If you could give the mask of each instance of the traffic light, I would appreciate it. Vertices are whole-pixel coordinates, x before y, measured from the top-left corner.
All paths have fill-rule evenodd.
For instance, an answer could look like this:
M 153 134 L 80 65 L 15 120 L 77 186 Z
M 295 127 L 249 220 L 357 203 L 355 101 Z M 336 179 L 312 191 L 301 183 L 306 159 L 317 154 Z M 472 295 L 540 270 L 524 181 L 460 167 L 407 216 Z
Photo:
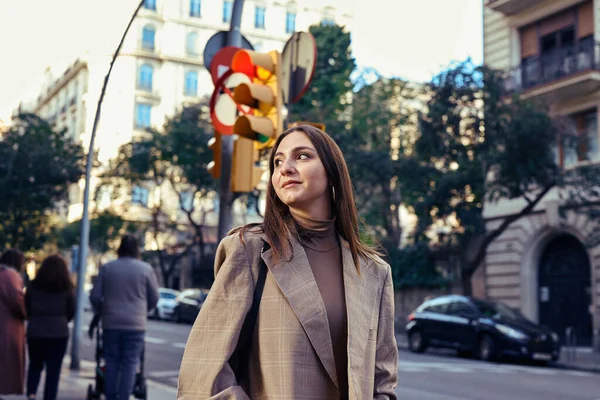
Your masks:
M 239 136 L 234 142 L 234 146 L 232 162 L 232 170 L 231 191 L 235 193 L 238 192 L 251 192 L 260 183 L 264 169 L 256 164 L 259 160 L 258 152 L 255 148 L 253 141 Z
M 207 169 L 212 176 L 212 177 L 216 179 L 220 178 L 221 172 L 221 167 L 222 145 L 222 138 L 221 134 L 215 131 L 214 133 L 214 137 L 210 139 L 208 143 L 208 147 L 213 153 L 213 160 L 207 165 Z
M 281 114 L 283 105 L 280 85 L 281 79 L 281 54 L 276 51 L 265 53 L 259 53 L 247 50 L 239 50 L 234 55 L 231 64 L 232 71 L 244 73 L 254 77 L 253 83 L 243 83 L 234 88 L 233 95 L 234 102 L 251 108 L 250 112 L 239 116 L 236 120 L 232 132 L 242 137 L 254 141 L 256 149 L 260 150 L 271 147 L 283 129 L 283 120 Z

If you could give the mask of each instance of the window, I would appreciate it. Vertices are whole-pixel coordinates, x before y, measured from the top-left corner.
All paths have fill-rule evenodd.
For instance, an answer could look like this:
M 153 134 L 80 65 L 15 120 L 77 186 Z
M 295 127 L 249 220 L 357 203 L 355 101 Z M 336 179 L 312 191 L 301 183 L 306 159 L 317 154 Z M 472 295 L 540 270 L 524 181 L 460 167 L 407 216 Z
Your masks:
M 201 0 L 190 0 L 190 16 L 193 17 L 201 17 Z
M 138 103 L 135 110 L 135 128 L 149 128 L 151 125 L 151 115 L 152 107 L 150 104 Z
M 600 149 L 598 136 L 597 115 L 596 110 L 574 115 L 571 119 L 571 123 L 565 128 L 566 132 L 561 139 L 561 148 L 559 152 L 559 162 L 561 166 L 566 167 L 574 165 L 578 162 L 587 161 L 595 162 L 600 161 Z
M 147 64 L 140 65 L 138 76 L 138 88 L 144 90 L 151 91 L 153 84 L 153 67 Z
M 144 3 L 144 8 L 149 10 L 153 10 L 156 11 L 156 0 L 145 0 Z
M 435 299 L 425 304 L 425 307 L 421 310 L 424 312 L 429 312 L 442 314 L 445 313 L 448 307 L 448 302 L 450 302 L 446 299 L 442 298 L 443 299 Z
M 231 0 L 225 0 L 223 4 L 223 11 L 222 22 L 227 23 L 229 23 L 231 20 L 233 4 Z
M 255 9 L 255 28 L 262 29 L 266 28 L 265 27 L 265 8 L 263 7 L 256 6 Z
M 154 27 L 150 26 L 146 26 L 143 28 L 142 35 L 142 48 L 145 50 L 154 51 L 155 47 L 155 31 Z
M 468 318 L 472 318 L 477 317 L 477 311 L 467 303 L 460 301 L 455 301 L 450 304 L 447 312 L 451 315 L 456 316 Z
M 186 54 L 194 56 L 198 55 L 198 45 L 197 47 L 198 40 L 198 35 L 196 32 L 192 32 L 187 35 L 186 42 Z
M 291 12 L 287 12 L 286 15 L 286 33 L 290 34 L 294 32 L 295 28 L 296 14 Z
M 140 186 L 134 186 L 132 190 L 132 198 L 131 202 L 134 204 L 138 204 L 144 206 L 145 208 L 148 204 L 149 190 Z
M 195 71 L 189 71 L 186 73 L 185 80 L 185 86 L 184 91 L 185 95 L 190 96 L 197 96 L 198 90 L 198 73 Z

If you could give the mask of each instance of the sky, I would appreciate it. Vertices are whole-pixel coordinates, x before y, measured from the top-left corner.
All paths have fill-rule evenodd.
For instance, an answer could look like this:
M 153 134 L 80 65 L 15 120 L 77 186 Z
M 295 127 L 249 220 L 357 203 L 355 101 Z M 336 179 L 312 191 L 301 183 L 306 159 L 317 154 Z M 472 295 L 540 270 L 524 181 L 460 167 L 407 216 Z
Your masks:
M 0 14 L 3 18 L 0 28 L 0 120 L 6 120 L 21 100 L 37 93 L 43 80 L 44 70 L 49 66 L 60 72 L 89 47 L 103 47 L 108 54 L 114 50 L 131 14 L 121 11 L 134 8 L 138 0 L 38 0 L 16 1 L 0 1 Z M 454 61 L 459 61 L 471 57 L 476 64 L 482 63 L 482 0 L 356 0 L 356 10 L 352 33 L 352 50 L 358 66 L 374 68 L 382 75 L 399 77 L 416 81 L 426 81 Z

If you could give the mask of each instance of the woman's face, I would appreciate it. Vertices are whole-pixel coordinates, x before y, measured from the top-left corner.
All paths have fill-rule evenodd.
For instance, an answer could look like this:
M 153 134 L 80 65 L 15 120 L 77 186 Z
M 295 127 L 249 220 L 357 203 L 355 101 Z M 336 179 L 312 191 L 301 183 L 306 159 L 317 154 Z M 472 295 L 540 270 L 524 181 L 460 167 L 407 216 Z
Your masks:
M 330 218 L 331 202 L 331 194 L 325 169 L 313 144 L 304 133 L 297 131 L 291 133 L 281 141 L 273 160 L 274 171 L 271 180 L 275 191 L 280 200 L 290 208 L 307 213 L 317 219 L 325 219 Z

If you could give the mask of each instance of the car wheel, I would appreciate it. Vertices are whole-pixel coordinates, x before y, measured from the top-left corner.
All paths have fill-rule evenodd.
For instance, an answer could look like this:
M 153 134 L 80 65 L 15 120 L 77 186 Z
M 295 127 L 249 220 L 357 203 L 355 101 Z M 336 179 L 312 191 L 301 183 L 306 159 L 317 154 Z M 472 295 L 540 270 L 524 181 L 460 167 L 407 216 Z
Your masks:
M 415 329 L 408 332 L 408 340 L 409 350 L 415 353 L 420 353 L 424 352 L 427 346 L 426 345 L 425 340 L 422 334 L 418 329 Z
M 178 323 L 183 323 L 180 310 L 178 308 L 174 310 L 172 320 Z
M 479 344 L 479 358 L 484 361 L 493 361 L 496 357 L 496 345 L 494 339 L 489 335 L 485 335 L 480 338 Z

